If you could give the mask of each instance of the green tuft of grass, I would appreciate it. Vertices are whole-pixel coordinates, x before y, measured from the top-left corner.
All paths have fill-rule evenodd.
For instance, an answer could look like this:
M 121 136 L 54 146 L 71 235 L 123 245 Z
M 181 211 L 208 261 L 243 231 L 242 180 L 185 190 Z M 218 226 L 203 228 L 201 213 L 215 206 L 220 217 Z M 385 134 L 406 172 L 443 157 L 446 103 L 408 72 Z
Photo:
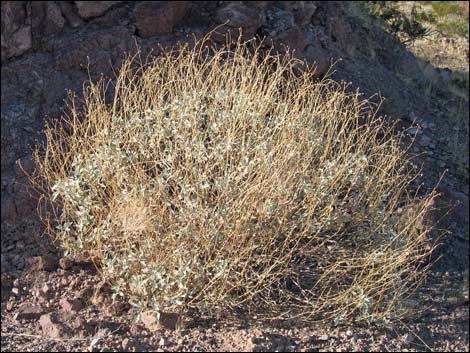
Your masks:
M 431 10 L 420 12 L 418 16 L 422 21 L 430 22 L 434 24 L 437 30 L 446 35 L 453 36 L 460 36 L 468 38 L 469 34 L 468 13 L 468 2 L 458 1 L 419 1 L 416 3 L 427 6 Z
M 437 29 L 443 33 L 448 34 L 455 36 L 459 36 L 466 37 L 468 38 L 469 34 L 469 25 L 468 21 L 463 21 L 460 19 L 450 18 L 436 24 Z
M 462 5 L 462 1 L 421 1 L 417 2 L 420 3 L 431 6 L 436 16 L 440 17 L 444 17 L 450 15 L 460 14 L 464 14 L 465 11 Z
M 411 43 L 420 38 L 430 37 L 433 33 L 432 29 L 428 26 L 424 25 L 422 20 L 423 16 L 428 17 L 432 15 L 419 12 L 418 13 L 413 5 L 410 15 L 401 10 L 398 3 L 389 1 L 366 1 L 366 6 L 371 16 L 382 21 L 387 29 L 401 40 L 404 44 Z
M 452 1 L 415 1 L 411 6 L 406 2 L 378 1 L 367 1 L 366 6 L 373 17 L 380 19 L 384 22 L 391 32 L 399 36 L 406 36 L 405 41 L 410 42 L 433 35 L 435 30 L 452 37 L 461 36 L 468 38 L 469 34 L 468 19 L 468 2 Z

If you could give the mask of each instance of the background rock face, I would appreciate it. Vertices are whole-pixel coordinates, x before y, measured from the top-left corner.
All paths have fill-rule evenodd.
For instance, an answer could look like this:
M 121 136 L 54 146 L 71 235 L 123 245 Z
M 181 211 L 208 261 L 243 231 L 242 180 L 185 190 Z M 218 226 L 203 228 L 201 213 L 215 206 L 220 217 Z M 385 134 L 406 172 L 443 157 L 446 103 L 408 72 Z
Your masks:
M 145 38 L 157 35 L 171 33 L 174 27 L 185 15 L 191 4 L 187 1 L 164 1 L 162 2 L 142 2 L 136 5 L 134 10 L 134 14 L 139 35 Z
M 78 15 L 84 19 L 87 19 L 100 16 L 104 14 L 109 8 L 118 3 L 120 3 L 123 1 L 73 1 L 78 9 Z
M 224 35 L 230 32 L 233 38 L 237 38 L 239 34 L 239 30 L 241 27 L 242 37 L 243 40 L 247 40 L 252 38 L 264 23 L 265 16 L 262 11 L 256 8 L 249 7 L 243 4 L 237 2 L 233 2 L 217 10 L 213 19 L 216 25 L 222 25 L 217 31 L 220 35 L 215 37 L 215 39 L 221 42 L 225 42 L 225 38 Z
M 65 19 L 63 15 L 61 9 L 57 3 L 50 1 L 36 1 L 31 3 L 31 7 L 32 19 L 32 31 L 35 41 L 40 41 L 42 37 L 43 37 L 55 34 L 60 34 L 65 24 Z
M 30 11 L 28 11 L 28 6 L 26 2 L 10 1 L 3 1 L 1 4 L 1 59 L 2 63 L 7 59 L 11 57 L 18 56 L 30 49 L 32 45 L 30 18 Z
M 2 226 L 2 252 L 12 253 L 11 246 L 24 236 L 31 244 L 30 232 L 40 232 L 35 209 L 36 201 L 30 196 L 26 177 L 15 168 L 15 160 L 27 161 L 43 126 L 45 117 L 60 118 L 67 90 L 81 92 L 83 82 L 91 78 L 96 81 L 101 75 L 112 78 L 112 67 L 117 68 L 128 53 L 134 52 L 137 44 L 145 55 L 151 51 L 158 53 L 161 46 L 170 47 L 179 41 L 191 41 L 193 32 L 198 39 L 216 27 L 218 33 L 213 36 L 214 41 L 226 41 L 221 35 L 230 32 L 235 39 L 241 29 L 244 39 L 255 37 L 278 52 L 293 51 L 295 56 L 306 63 L 300 69 L 315 65 L 318 77 L 326 73 L 332 61 L 341 60 L 335 65 L 334 79 L 350 81 L 367 96 L 380 92 L 387 100 L 384 107 L 388 113 L 406 120 L 413 120 L 410 116 L 419 116 L 422 122 L 433 117 L 431 110 L 436 108 L 419 93 L 423 83 L 423 76 L 416 58 L 393 36 L 366 23 L 351 10 L 351 4 L 344 2 L 291 1 L 284 2 L 264 1 L 249 2 L 239 1 L 216 2 L 212 1 L 144 1 L 138 2 L 116 1 L 2 1 L 1 6 L 1 100 L 1 152 L 2 188 L 1 204 Z M 2 261 L 2 270 L 16 267 L 21 262 L 14 254 Z M 468 210 L 468 186 L 446 193 L 466 200 Z M 434 185 L 441 171 L 432 166 L 427 172 L 429 185 Z M 38 247 L 33 247 L 32 255 L 39 255 Z

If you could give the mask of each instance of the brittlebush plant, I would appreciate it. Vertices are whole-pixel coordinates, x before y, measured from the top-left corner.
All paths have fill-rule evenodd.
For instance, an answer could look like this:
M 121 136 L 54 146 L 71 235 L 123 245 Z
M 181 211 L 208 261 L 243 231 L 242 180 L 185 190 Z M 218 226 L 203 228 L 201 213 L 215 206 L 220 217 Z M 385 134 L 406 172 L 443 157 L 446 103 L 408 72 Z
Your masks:
M 191 46 L 183 45 L 144 62 L 134 57 L 124 62 L 115 80 L 112 101 L 106 102 L 102 82 L 87 85 L 81 109 L 73 98 L 63 123 L 48 123 L 45 129 L 46 141 L 34 154 L 38 172 L 32 181 L 42 193 L 40 212 L 49 233 L 67 254 L 84 256 L 93 262 L 114 292 L 142 310 L 173 311 L 200 310 L 204 312 L 248 313 L 259 318 L 271 319 L 296 318 L 303 321 L 333 319 L 337 321 L 391 319 L 403 316 L 404 299 L 422 279 L 430 249 L 427 238 L 430 229 L 425 220 L 434 196 L 419 197 L 406 193 L 415 174 L 400 145 L 400 137 L 378 117 L 374 105 L 327 78 L 316 82 L 313 70 L 298 74 L 298 62 L 287 55 L 274 55 L 251 42 L 215 48 L 206 39 Z

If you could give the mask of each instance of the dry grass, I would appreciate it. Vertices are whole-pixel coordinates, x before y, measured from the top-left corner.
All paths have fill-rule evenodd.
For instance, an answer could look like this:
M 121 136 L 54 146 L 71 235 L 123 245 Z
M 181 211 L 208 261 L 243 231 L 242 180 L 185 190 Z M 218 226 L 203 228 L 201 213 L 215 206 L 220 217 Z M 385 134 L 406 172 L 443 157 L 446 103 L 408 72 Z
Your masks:
M 253 43 L 237 43 L 229 50 L 212 48 L 207 56 L 207 40 L 198 42 L 194 48 L 182 47 L 143 64 L 136 59 L 126 61 L 118 74 L 113 102 L 105 105 L 102 83 L 91 84 L 85 92 L 84 109 L 81 114 L 73 99 L 65 124 L 51 123 L 45 129 L 47 143 L 34 154 L 39 171 L 32 181 L 42 193 L 40 212 L 52 237 L 69 253 L 84 255 L 94 261 L 105 280 L 112 285 L 115 295 L 124 297 L 143 310 L 149 307 L 160 311 L 196 309 L 211 312 L 243 310 L 261 318 L 298 318 L 302 320 L 388 320 L 399 318 L 406 313 L 404 300 L 423 277 L 431 249 L 426 238 L 430 229 L 424 219 L 433 201 L 432 195 L 419 198 L 405 192 L 415 175 L 400 146 L 400 138 L 375 115 L 375 108 L 356 94 L 346 94 L 345 87 L 327 79 L 316 83 L 312 72 L 294 76 L 295 60 L 264 53 Z

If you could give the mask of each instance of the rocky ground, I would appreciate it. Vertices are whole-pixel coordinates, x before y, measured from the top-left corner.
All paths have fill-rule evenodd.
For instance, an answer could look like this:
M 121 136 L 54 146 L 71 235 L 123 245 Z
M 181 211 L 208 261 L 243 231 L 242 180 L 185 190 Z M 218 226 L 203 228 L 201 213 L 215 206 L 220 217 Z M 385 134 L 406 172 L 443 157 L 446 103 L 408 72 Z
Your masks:
M 469 296 L 468 277 L 469 262 L 468 91 L 461 84 L 461 74 L 468 70 L 468 39 L 456 39 L 439 36 L 418 42 L 408 52 L 394 37 L 371 26 L 355 6 L 343 3 L 315 2 L 286 2 L 281 6 L 266 2 L 249 5 L 238 2 L 205 2 L 200 7 L 185 1 L 183 5 L 151 4 L 144 2 L 37 2 L 29 7 L 2 1 L 2 33 L 8 40 L 2 44 L 2 140 L 1 337 L 2 351 L 371 351 L 469 351 Z M 320 324 L 303 327 L 295 323 L 260 323 L 251 318 L 244 322 L 205 317 L 196 313 L 183 317 L 170 313 L 163 314 L 160 326 L 149 314 L 136 323 L 136 314 L 127 303 L 112 300 L 109 288 L 101 283 L 95 268 L 82 259 L 64 258 L 42 233 L 43 229 L 36 215 L 36 201 L 31 197 L 23 171 L 14 164 L 19 158 L 28 172 L 34 169 L 29 156 L 30 147 L 39 136 L 45 115 L 59 117 L 66 88 L 80 91 L 82 82 L 88 79 L 87 56 L 91 59 L 90 75 L 95 78 L 110 72 L 110 64 L 117 66 L 124 55 L 137 42 L 145 53 L 158 49 L 159 44 L 169 45 L 193 32 L 204 33 L 211 27 L 223 23 L 228 17 L 250 34 L 269 36 L 276 43 L 286 42 L 298 49 L 299 56 L 309 62 L 326 63 L 333 58 L 341 58 L 332 77 L 350 82 L 367 96 L 380 91 L 387 99 L 382 110 L 415 140 L 410 151 L 423 169 L 423 177 L 418 180 L 430 191 L 440 181 L 438 189 L 441 193 L 435 218 L 441 219 L 436 228 L 449 230 L 443 238 L 427 280 L 406 304 L 417 311 L 406 320 L 379 327 Z
M 231 322 L 218 318 L 210 318 L 194 315 L 183 317 L 169 313 L 162 314 L 161 323 L 157 324 L 153 318 L 144 314 L 141 322 L 135 322 L 136 313 L 127 304 L 110 300 L 109 290 L 100 283 L 100 278 L 92 266 L 82 261 L 63 257 L 58 261 L 46 256 L 28 258 L 27 271 L 16 279 L 2 274 L 2 326 L 1 333 L 2 351 L 430 351 L 469 351 L 468 330 L 469 307 L 468 288 L 468 272 L 449 271 L 443 272 L 433 271 L 429 274 L 427 282 L 410 301 L 417 312 L 409 319 L 380 327 L 370 326 L 320 325 L 300 326 L 292 323 L 276 324 Z

